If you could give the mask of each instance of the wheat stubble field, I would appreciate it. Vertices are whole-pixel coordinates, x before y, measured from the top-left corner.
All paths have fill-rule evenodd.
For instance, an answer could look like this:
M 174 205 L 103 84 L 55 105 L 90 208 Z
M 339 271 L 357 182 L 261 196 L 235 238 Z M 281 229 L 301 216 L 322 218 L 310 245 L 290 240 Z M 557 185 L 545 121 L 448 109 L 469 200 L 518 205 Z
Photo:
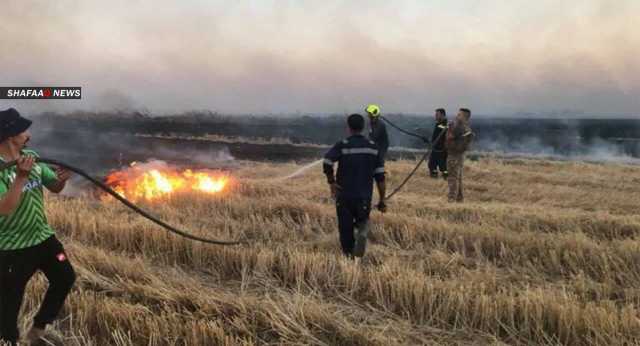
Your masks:
M 225 239 L 239 237 L 250 241 L 249 246 L 221 247 L 198 244 L 171 236 L 115 202 L 49 196 L 47 216 L 65 243 L 79 275 L 61 320 L 47 334 L 53 344 L 80 345 L 339 345 L 506 344 L 633 345 L 640 336 L 640 214 L 640 166 L 515 159 L 486 158 L 466 163 L 467 204 L 446 204 L 444 180 L 430 180 L 423 171 L 390 204 L 388 214 L 372 213 L 373 231 L 367 256 L 358 264 L 340 257 L 334 209 L 319 167 L 301 177 L 285 181 L 274 180 L 299 168 L 294 164 L 244 163 L 233 173 L 239 183 L 221 196 L 182 196 L 144 206 L 171 223 L 202 234 Z M 30 286 L 23 316 L 32 315 L 46 284 L 40 275 Z M 413 166 L 412 160 L 388 163 L 388 185 L 395 186 Z

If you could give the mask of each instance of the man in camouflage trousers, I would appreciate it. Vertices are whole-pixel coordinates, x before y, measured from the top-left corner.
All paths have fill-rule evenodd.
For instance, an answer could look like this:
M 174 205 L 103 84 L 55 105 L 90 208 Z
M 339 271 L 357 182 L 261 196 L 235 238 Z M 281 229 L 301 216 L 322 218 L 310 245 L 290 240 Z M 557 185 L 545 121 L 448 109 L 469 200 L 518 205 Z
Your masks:
M 446 147 L 448 155 L 447 160 L 447 165 L 449 173 L 448 180 L 449 189 L 448 202 L 464 202 L 463 189 L 463 170 L 465 154 L 469 147 L 473 139 L 474 135 L 470 127 L 471 110 L 465 108 L 461 108 L 454 123 L 450 126 L 447 134 Z

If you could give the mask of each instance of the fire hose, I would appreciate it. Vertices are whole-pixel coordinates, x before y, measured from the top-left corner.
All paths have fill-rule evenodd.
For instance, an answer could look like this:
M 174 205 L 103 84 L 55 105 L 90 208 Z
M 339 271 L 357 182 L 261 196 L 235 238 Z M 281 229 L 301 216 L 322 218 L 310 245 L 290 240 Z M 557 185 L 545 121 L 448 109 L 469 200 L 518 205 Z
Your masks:
M 433 151 L 433 143 L 437 143 L 448 130 L 445 130 L 440 133 L 432 143 L 431 141 L 431 146 L 416 165 L 413 169 L 397 187 L 389 194 L 385 197 L 385 201 L 391 198 L 402 189 L 407 182 L 413 177 L 422 164 L 426 160 L 430 157 Z M 429 141 L 425 138 L 416 134 L 413 134 L 396 126 L 386 119 L 387 118 L 382 117 L 383 121 L 384 120 L 395 128 L 404 133 L 424 139 L 428 144 Z
M 415 133 L 403 129 L 392 122 L 385 117 L 381 115 L 382 120 L 384 121 L 397 130 L 407 135 L 412 136 L 418 138 L 422 140 L 426 143 L 430 143 L 429 142 L 428 138 L 425 137 Z
M 194 235 L 176 228 L 159 219 L 137 206 L 119 194 L 102 182 L 94 178 L 87 173 L 80 169 L 62 162 L 53 159 L 43 158 L 36 158 L 36 162 L 46 163 L 65 168 L 83 177 L 107 193 L 115 198 L 123 204 L 142 216 L 162 227 L 169 232 L 188 239 L 208 244 L 223 245 L 236 245 L 242 243 L 239 241 L 223 241 L 205 238 Z M 0 164 L 0 171 L 10 168 L 16 165 L 16 160 L 14 160 L 9 162 Z

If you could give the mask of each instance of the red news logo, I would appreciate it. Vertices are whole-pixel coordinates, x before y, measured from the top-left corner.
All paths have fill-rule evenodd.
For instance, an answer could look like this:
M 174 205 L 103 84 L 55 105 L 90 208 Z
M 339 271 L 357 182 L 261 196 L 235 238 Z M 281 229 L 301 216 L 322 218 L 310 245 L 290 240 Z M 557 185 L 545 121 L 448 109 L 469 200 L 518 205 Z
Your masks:
M 0 87 L 0 98 L 3 99 L 81 99 L 82 95 L 81 87 Z

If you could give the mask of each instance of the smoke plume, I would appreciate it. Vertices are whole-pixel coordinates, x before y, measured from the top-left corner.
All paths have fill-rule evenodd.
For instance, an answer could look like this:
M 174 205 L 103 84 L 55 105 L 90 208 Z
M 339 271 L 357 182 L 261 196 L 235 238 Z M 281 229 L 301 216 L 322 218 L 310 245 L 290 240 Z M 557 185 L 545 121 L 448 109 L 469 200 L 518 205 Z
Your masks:
M 280 3 L 211 1 L 116 1 L 101 2 L 4 0 L 0 23 L 0 44 L 5 48 L 0 56 L 3 85 L 66 85 L 83 87 L 83 101 L 0 102 L 0 107 L 16 106 L 26 111 L 113 110 L 146 109 L 156 114 L 204 108 L 229 113 L 337 113 L 358 111 L 368 102 L 381 103 L 384 112 L 429 113 L 436 107 L 470 107 L 478 114 L 510 114 L 521 111 L 537 112 L 561 110 L 596 115 L 638 115 L 640 87 L 640 33 L 634 23 L 640 12 L 640 2 L 634 0 L 540 1 L 467 1 L 429 2 L 412 0 L 386 1 L 313 1 Z

